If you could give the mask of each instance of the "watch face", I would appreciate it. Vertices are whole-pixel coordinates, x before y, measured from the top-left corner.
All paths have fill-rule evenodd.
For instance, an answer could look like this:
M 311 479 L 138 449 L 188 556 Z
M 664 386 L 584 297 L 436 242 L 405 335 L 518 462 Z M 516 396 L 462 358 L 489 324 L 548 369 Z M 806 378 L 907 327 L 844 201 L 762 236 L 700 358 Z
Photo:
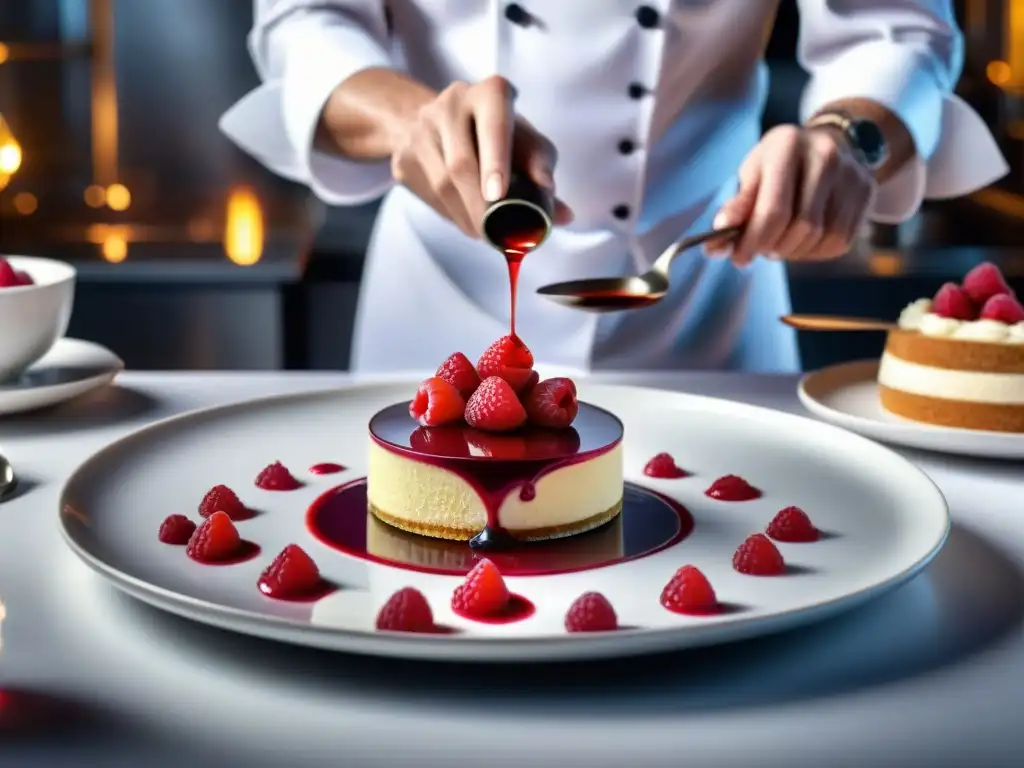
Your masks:
M 850 131 L 855 144 L 862 154 L 869 165 L 874 165 L 884 160 L 886 152 L 886 144 L 884 136 L 880 128 L 875 124 L 869 121 L 856 121 L 850 126 Z

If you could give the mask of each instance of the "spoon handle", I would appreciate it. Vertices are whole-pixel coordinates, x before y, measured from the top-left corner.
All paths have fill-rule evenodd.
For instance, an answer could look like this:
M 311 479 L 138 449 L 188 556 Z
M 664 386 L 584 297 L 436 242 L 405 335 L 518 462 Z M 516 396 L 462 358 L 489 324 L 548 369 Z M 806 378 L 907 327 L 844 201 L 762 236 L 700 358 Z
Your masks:
M 734 226 L 710 230 L 685 237 L 670 246 L 661 254 L 652 266 L 652 270 L 667 275 L 670 266 L 675 257 L 688 250 L 709 241 L 718 239 L 731 240 L 743 232 L 743 226 Z
M 799 330 L 832 332 L 837 331 L 888 331 L 897 327 L 895 323 L 875 319 L 840 316 L 791 314 L 780 317 L 780 321 L 789 326 Z

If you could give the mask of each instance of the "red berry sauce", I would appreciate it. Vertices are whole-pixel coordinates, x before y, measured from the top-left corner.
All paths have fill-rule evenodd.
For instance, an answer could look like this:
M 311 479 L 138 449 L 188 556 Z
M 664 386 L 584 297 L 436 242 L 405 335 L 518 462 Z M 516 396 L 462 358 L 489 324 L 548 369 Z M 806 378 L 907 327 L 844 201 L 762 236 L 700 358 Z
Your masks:
M 280 461 L 275 461 L 260 472 L 255 481 L 256 486 L 264 490 L 273 491 L 293 491 L 303 486 Z
M 748 483 L 745 479 L 736 475 L 727 475 L 716 479 L 705 492 L 705 496 L 722 501 L 737 502 L 753 500 L 761 497 L 761 491 Z
M 505 576 L 530 576 L 572 573 L 638 559 L 661 551 L 685 539 L 693 530 L 693 519 L 684 507 L 659 493 L 627 483 L 624 490 L 622 514 L 598 529 L 564 539 L 519 544 L 511 549 L 488 552 L 487 556 Z M 405 532 L 380 521 L 367 511 L 366 480 L 361 478 L 327 491 L 314 501 L 306 515 L 307 528 L 314 537 L 326 546 L 354 558 L 417 572 L 444 575 L 465 575 L 477 564 L 482 554 L 464 542 L 435 539 Z
M 524 620 L 533 615 L 536 607 L 526 598 L 517 594 L 510 594 L 508 604 L 499 612 L 485 616 L 473 615 L 453 608 L 453 612 L 465 619 L 480 623 L 496 625 L 510 624 Z
M 308 471 L 314 475 L 321 475 L 336 474 L 345 471 L 346 467 L 337 463 L 327 462 L 323 462 L 312 465 Z
M 662 452 L 651 458 L 644 467 L 643 472 L 646 476 L 659 479 L 676 479 L 686 477 L 690 474 L 677 465 L 673 457 L 668 452 Z

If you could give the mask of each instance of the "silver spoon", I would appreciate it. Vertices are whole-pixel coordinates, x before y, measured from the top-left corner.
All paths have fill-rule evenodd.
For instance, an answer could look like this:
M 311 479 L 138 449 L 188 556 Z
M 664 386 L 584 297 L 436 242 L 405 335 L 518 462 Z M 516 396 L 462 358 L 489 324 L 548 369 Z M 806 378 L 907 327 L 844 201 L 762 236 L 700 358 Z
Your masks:
M 664 297 L 670 288 L 670 266 L 678 255 L 694 247 L 712 240 L 730 241 L 743 231 L 741 225 L 703 232 L 686 237 L 670 245 L 656 260 L 649 271 L 637 276 L 583 279 L 546 285 L 538 289 L 537 293 L 563 305 L 596 312 L 618 311 L 649 306 Z
M 13 492 L 17 484 L 17 479 L 12 464 L 0 453 L 0 501 Z

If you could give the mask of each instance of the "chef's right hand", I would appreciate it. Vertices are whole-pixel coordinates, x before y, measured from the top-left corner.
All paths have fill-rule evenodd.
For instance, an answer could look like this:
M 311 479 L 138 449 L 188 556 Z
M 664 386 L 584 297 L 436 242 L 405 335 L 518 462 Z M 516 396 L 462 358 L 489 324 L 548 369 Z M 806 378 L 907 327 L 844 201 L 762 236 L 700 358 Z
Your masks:
M 554 146 L 524 119 L 514 114 L 514 88 L 503 77 L 493 76 L 476 84 L 453 83 L 419 110 L 400 130 L 391 159 L 391 169 L 395 180 L 408 188 L 471 237 L 479 238 L 484 211 L 489 203 L 500 199 L 506 194 L 512 165 L 524 172 L 539 186 L 554 191 L 553 172 L 557 157 Z M 572 220 L 572 212 L 560 201 L 556 201 L 555 224 L 565 224 Z

